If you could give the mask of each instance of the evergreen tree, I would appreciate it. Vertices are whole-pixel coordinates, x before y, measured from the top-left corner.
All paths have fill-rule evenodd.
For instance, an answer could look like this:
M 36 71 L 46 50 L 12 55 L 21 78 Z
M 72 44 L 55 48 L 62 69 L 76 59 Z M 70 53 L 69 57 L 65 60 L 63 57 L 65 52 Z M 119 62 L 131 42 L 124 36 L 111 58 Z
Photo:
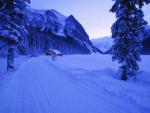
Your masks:
M 139 68 L 138 63 L 138 61 L 141 61 L 140 55 L 140 51 L 142 47 L 141 44 L 140 34 L 144 31 L 144 27 L 146 24 L 145 20 L 143 19 L 144 15 L 142 11 L 142 6 L 143 6 L 145 2 L 146 4 L 150 3 L 150 0 L 112 0 L 116 2 L 115 3 L 112 7 L 110 11 L 116 13 L 116 17 L 117 19 L 115 23 L 113 25 L 111 29 L 112 29 L 112 38 L 114 39 L 114 43 L 112 47 L 112 52 L 113 60 L 117 60 L 121 65 L 120 67 L 122 71 L 122 75 L 121 79 L 123 80 L 127 80 L 129 76 L 135 76 Z
M 7 56 L 7 70 L 13 69 L 14 67 L 14 48 L 17 47 L 18 42 L 25 39 L 23 35 L 25 35 L 27 31 L 26 30 L 24 26 L 23 26 L 25 18 L 24 8 L 26 7 L 26 3 L 30 1 L 22 0 L 0 0 L 0 42 L 1 42 L 5 43 L 5 47 L 6 47 L 8 51 Z

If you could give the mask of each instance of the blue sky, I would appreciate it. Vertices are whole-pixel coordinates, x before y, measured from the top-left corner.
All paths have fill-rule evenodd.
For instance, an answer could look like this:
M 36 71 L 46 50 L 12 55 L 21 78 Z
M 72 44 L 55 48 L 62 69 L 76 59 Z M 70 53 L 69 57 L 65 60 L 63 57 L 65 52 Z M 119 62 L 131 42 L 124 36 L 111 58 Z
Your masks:
M 74 15 L 77 20 L 81 23 L 90 37 L 91 38 L 97 38 L 111 35 L 111 27 L 113 23 L 115 20 L 115 14 L 110 13 L 109 10 L 113 4 L 113 1 L 109 0 L 31 0 L 31 7 L 38 9 L 54 9 L 60 12 L 66 16 L 73 15 Z M 150 5 L 145 7 L 144 8 L 145 18 L 150 24 Z

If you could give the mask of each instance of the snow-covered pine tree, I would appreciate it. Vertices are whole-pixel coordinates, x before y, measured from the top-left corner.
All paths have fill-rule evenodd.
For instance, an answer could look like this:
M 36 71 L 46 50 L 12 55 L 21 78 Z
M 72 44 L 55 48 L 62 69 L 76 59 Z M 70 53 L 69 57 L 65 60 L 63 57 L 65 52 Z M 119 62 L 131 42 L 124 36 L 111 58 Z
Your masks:
M 150 3 L 150 0 L 112 0 L 116 2 L 115 3 L 110 10 L 111 12 L 116 13 L 116 17 L 117 19 L 115 23 L 113 25 L 111 29 L 112 29 L 112 38 L 114 39 L 114 43 L 112 47 L 112 55 L 113 60 L 116 60 L 121 64 L 120 69 L 122 70 L 122 74 L 121 79 L 123 80 L 127 80 L 129 76 L 135 76 L 139 68 L 138 63 L 138 61 L 141 61 L 140 55 L 140 51 L 142 47 L 141 44 L 140 34 L 144 31 L 144 26 L 146 25 L 146 21 L 143 19 L 144 15 L 142 11 L 142 6 L 143 6 L 145 2 L 146 4 Z
M 14 67 L 14 49 L 18 43 L 19 41 L 23 40 L 25 33 L 26 35 L 26 30 L 24 26 L 23 25 L 25 19 L 25 15 L 23 11 L 26 6 L 26 3 L 30 1 L 24 0 L 0 0 L 1 5 L 0 6 L 0 42 L 4 43 L 6 44 L 4 44 L 7 50 L 8 50 L 7 55 L 7 70 L 13 69 Z

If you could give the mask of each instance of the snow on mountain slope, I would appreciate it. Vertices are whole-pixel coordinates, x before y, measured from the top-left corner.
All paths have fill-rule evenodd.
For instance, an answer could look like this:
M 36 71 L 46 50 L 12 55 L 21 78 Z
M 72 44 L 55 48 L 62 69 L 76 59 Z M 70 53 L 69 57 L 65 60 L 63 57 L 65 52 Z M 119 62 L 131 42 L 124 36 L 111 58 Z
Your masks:
M 43 52 L 43 48 L 47 49 L 52 48 L 57 49 L 65 54 L 77 54 L 81 53 L 85 54 L 89 54 L 93 52 L 100 52 L 98 51 L 100 50 L 93 46 L 90 40 L 88 35 L 81 24 L 77 21 L 73 15 L 71 15 L 67 17 L 55 10 L 54 9 L 50 10 L 38 10 L 30 8 L 27 9 L 29 10 L 26 10 L 27 19 L 29 36 L 29 40 L 31 40 L 29 43 L 31 42 L 31 51 L 32 49 L 33 48 L 39 48 L 37 49 Z M 34 49 L 33 52 L 34 50 L 36 54 L 36 52 Z M 33 47 L 34 46 L 35 46 L 37 47 Z
M 91 40 L 94 46 L 98 47 L 100 50 L 105 51 L 109 49 L 110 49 L 111 45 L 112 47 L 113 42 L 112 38 L 108 37 L 103 37 L 105 38 L 100 38 Z
M 65 25 L 66 21 L 65 21 L 67 17 L 57 11 L 53 9 L 51 9 L 51 12 L 53 12 L 59 20 L 59 23 L 60 21 L 65 28 Z
M 10 73 L 6 76 L 1 74 L 0 79 L 0 113 L 150 113 L 150 79 L 149 75 L 150 73 L 148 64 L 150 63 L 149 56 L 142 56 L 143 60 L 140 64 L 141 70 L 138 75 L 137 80 L 130 80 L 126 82 L 116 79 L 118 63 L 111 61 L 111 56 L 107 55 L 94 54 L 90 55 L 74 55 L 59 57 L 57 57 L 54 63 L 49 56 L 42 56 L 25 60 L 17 71 Z
M 60 22 L 62 26 L 62 29 L 59 29 L 59 32 L 58 30 L 57 35 L 62 36 L 67 36 L 64 34 L 64 30 L 66 23 L 66 17 L 57 11 L 53 9 L 50 11 L 53 12 L 56 16 L 58 20 L 58 22 Z

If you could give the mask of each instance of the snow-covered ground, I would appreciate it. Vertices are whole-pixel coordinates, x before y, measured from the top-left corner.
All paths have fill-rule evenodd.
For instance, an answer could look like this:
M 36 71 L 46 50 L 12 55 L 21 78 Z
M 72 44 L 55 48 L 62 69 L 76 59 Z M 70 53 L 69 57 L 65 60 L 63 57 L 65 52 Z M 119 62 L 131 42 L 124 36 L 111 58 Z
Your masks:
M 118 65 L 116 62 L 112 62 L 110 55 L 91 54 L 93 55 L 70 55 L 56 58 L 56 61 L 52 61 L 51 57 L 47 56 L 42 56 L 31 58 L 24 57 L 20 57 L 16 59 L 17 64 L 17 69 L 13 72 L 8 73 L 2 68 L 5 63 L 4 59 L 0 59 L 1 63 L 0 64 L 0 113 L 150 113 L 150 62 L 149 56 L 142 56 L 142 61 L 140 64 L 141 69 L 139 72 L 136 80 L 133 79 L 126 82 L 117 79 L 118 71 L 117 73 Z

